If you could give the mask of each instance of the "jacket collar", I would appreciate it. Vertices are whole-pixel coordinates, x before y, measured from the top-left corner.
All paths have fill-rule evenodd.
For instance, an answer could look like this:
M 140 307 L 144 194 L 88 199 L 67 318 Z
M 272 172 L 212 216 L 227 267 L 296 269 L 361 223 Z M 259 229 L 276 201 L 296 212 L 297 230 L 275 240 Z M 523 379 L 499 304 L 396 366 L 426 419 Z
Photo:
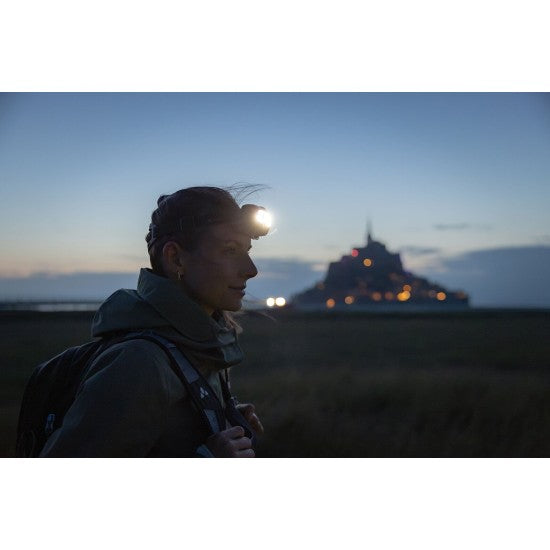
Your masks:
M 238 344 L 235 329 L 227 324 L 220 312 L 216 312 L 213 317 L 209 315 L 171 280 L 157 275 L 148 269 L 144 268 L 140 270 L 137 288 L 137 294 L 159 313 L 181 336 L 182 343 L 195 351 L 197 355 L 212 360 L 216 363 L 222 362 L 227 366 L 240 362 L 243 356 L 242 351 Z

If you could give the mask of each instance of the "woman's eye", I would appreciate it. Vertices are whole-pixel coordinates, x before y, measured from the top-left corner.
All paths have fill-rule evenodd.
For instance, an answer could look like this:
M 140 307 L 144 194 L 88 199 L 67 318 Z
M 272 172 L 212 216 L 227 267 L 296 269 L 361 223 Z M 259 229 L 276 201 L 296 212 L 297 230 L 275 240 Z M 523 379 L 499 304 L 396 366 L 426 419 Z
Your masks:
M 236 253 L 237 251 L 238 250 L 234 247 L 230 247 L 225 250 L 226 253 L 231 255 Z

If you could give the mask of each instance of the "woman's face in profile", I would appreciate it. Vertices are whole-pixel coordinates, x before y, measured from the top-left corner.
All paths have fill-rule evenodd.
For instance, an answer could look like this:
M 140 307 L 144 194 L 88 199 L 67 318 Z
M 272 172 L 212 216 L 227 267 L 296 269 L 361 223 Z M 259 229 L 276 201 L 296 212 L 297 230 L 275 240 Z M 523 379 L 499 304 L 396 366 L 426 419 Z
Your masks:
M 211 226 L 208 231 L 202 238 L 196 250 L 190 253 L 184 251 L 184 270 L 182 283 L 187 293 L 211 315 L 215 310 L 237 311 L 241 308 L 247 280 L 257 275 L 257 270 L 249 255 L 249 251 L 251 247 L 251 237 L 242 231 L 237 224 L 224 223 Z

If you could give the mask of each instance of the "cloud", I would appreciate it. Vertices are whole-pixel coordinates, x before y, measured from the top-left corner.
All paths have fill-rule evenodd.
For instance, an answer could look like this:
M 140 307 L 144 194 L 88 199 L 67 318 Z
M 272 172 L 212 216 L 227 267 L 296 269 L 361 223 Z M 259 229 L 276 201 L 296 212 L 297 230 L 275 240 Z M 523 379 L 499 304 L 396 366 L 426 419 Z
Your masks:
M 482 306 L 541 307 L 550 308 L 550 246 L 527 246 L 523 247 L 510 247 L 472 251 L 450 258 L 438 257 L 439 268 L 426 268 L 420 274 L 440 283 L 452 290 L 461 289 L 467 292 L 471 297 L 473 305 Z
M 440 253 L 441 249 L 434 247 L 427 247 L 413 246 L 409 246 L 401 247 L 401 252 L 413 256 L 419 256 Z
M 435 230 L 442 231 L 460 231 L 470 229 L 481 231 L 488 231 L 492 229 L 491 225 L 483 224 L 457 223 L 450 223 L 446 224 L 440 223 L 442 224 L 436 224 L 433 226 Z
M 453 224 L 435 224 L 433 228 L 439 231 L 456 230 L 462 230 L 466 229 L 470 227 L 470 225 L 466 223 L 457 223 Z

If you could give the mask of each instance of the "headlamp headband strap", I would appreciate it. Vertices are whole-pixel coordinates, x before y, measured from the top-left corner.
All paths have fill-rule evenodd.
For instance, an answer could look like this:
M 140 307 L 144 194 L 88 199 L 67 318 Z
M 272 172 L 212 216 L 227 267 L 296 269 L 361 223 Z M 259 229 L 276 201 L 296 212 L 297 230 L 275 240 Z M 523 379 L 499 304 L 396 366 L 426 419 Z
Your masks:
M 219 216 L 203 215 L 193 215 L 180 217 L 175 223 L 161 226 L 151 223 L 149 229 L 151 236 L 148 245 L 149 251 L 159 237 L 181 232 L 183 233 L 192 229 L 196 230 L 211 225 L 221 223 L 246 223 L 251 234 L 252 238 L 256 239 L 267 234 L 269 227 L 265 227 L 260 228 L 254 217 L 258 210 L 266 210 L 263 207 L 249 204 L 246 204 L 232 214 Z

